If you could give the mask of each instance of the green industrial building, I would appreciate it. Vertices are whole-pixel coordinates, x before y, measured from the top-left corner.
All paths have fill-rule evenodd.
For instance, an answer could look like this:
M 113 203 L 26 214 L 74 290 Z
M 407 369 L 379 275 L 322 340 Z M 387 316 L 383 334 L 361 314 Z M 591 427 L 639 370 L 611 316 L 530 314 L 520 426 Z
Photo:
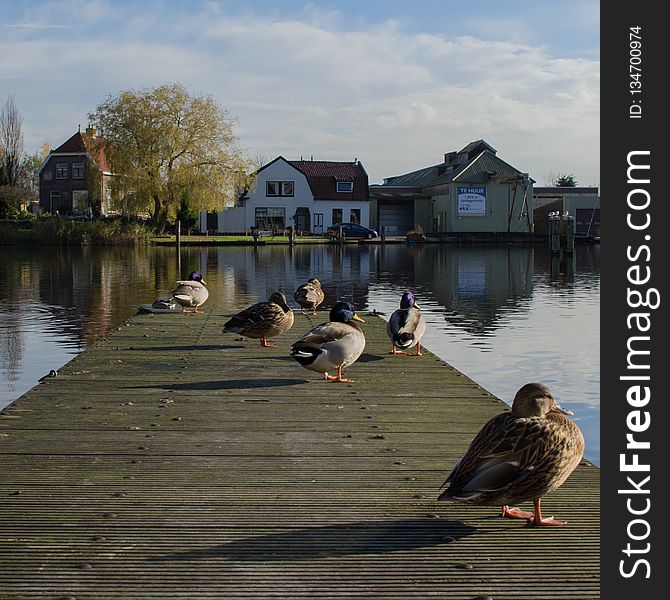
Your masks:
M 520 171 L 497 156 L 497 151 L 484 140 L 478 140 L 470 143 L 460 150 L 446 153 L 443 162 L 402 175 L 386 178 L 383 184 L 370 186 L 370 225 L 390 236 L 406 235 L 408 231 L 420 228 L 426 233 L 441 237 L 471 238 L 528 237 L 533 231 L 532 189 L 533 181 L 528 174 Z

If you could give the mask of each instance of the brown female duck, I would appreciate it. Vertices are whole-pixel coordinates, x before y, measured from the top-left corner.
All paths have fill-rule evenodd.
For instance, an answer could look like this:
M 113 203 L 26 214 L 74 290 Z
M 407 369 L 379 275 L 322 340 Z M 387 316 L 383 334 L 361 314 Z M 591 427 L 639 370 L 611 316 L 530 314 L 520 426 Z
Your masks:
M 253 305 L 236 314 L 224 324 L 224 333 L 235 333 L 247 337 L 259 339 L 262 347 L 274 348 L 278 346 L 267 342 L 269 338 L 275 337 L 287 331 L 294 325 L 294 313 L 288 305 L 285 295 L 278 291 L 272 293 L 266 302 L 260 302 Z
M 325 295 L 322 289 L 320 281 L 315 278 L 310 278 L 307 283 L 302 284 L 294 291 L 294 299 L 301 308 L 301 313 L 304 313 L 304 309 L 311 309 L 313 315 L 316 315 L 316 308 L 324 301 Z
M 539 498 L 560 487 L 581 461 L 584 449 L 584 438 L 576 424 L 565 416 L 574 414 L 559 407 L 548 387 L 538 383 L 528 383 L 517 392 L 511 410 L 491 419 L 476 436 L 461 459 L 453 468 L 446 482 L 450 485 L 437 499 L 484 505 L 501 505 L 504 517 L 526 519 L 532 525 L 562 525 L 566 522 L 542 517 Z M 529 501 L 534 501 L 534 514 L 508 507 L 513 504 Z

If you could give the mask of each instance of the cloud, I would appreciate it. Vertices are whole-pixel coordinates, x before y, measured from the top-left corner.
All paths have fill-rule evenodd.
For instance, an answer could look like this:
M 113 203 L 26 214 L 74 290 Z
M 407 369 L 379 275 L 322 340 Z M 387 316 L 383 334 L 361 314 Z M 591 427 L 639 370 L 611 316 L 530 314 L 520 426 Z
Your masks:
M 486 138 L 504 159 L 539 180 L 548 171 L 572 172 L 582 185 L 597 181 L 599 168 L 599 63 L 595 59 L 555 57 L 546 48 L 521 42 L 483 39 L 472 36 L 451 37 L 403 29 L 402 21 L 390 20 L 349 27 L 338 11 L 322 11 L 309 4 L 299 18 L 254 13 L 230 14 L 219 3 L 186 13 L 154 10 L 111 11 L 107 3 L 94 3 L 86 15 L 90 36 L 78 29 L 76 36 L 54 29 L 37 38 L 13 29 L 11 39 L 0 41 L 0 52 L 11 57 L 0 69 L 0 88 L 14 93 L 23 118 L 27 145 L 37 148 L 45 138 L 56 144 L 65 140 L 105 96 L 130 88 L 142 88 L 180 80 L 196 94 L 209 94 L 239 118 L 237 133 L 251 153 L 338 160 L 362 159 L 372 181 L 439 162 L 445 152 L 458 149 L 474 139 Z

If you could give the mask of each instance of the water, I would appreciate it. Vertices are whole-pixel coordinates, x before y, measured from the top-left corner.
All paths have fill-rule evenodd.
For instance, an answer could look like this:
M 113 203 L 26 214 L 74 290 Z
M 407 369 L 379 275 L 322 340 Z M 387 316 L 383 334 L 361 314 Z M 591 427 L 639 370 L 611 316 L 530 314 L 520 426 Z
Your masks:
M 518 388 L 529 380 L 547 383 L 562 406 L 571 409 L 586 438 L 586 457 L 599 465 L 599 426 L 600 404 L 599 373 L 599 311 L 600 289 L 599 246 L 578 246 L 572 259 L 553 258 L 544 246 L 502 246 L 406 245 L 295 246 L 182 248 L 179 258 L 172 248 L 106 249 L 4 248 L 0 257 L 0 409 L 34 386 L 51 369 L 58 369 L 93 341 L 132 316 L 140 304 L 149 303 L 173 289 L 175 281 L 195 269 L 203 273 L 211 291 L 206 307 L 228 312 L 266 298 L 275 289 L 282 288 L 292 302 L 292 291 L 312 275 L 322 282 L 328 306 L 340 299 L 352 301 L 358 310 L 375 309 L 388 315 L 397 307 L 403 290 L 412 289 L 429 323 L 424 345 L 508 403 Z

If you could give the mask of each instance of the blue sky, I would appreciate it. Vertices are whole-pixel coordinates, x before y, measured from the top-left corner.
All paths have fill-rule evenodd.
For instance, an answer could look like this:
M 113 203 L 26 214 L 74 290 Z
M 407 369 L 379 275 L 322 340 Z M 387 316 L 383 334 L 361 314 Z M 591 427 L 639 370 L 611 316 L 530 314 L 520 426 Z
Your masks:
M 270 160 L 280 154 L 289 159 L 312 156 L 322 160 L 362 160 L 372 182 L 442 161 L 443 154 L 482 137 L 498 150 L 499 156 L 544 185 L 558 173 L 573 173 L 580 185 L 600 185 L 599 134 L 600 102 L 599 3 L 594 1 L 534 2 L 530 1 L 480 2 L 372 0 L 320 2 L 286 1 L 168 2 L 0 0 L 0 103 L 12 93 L 23 119 L 26 150 L 36 151 L 44 141 L 55 146 L 66 140 L 108 94 L 180 81 L 194 93 L 210 95 L 238 121 L 235 130 L 243 147 L 252 155 Z

